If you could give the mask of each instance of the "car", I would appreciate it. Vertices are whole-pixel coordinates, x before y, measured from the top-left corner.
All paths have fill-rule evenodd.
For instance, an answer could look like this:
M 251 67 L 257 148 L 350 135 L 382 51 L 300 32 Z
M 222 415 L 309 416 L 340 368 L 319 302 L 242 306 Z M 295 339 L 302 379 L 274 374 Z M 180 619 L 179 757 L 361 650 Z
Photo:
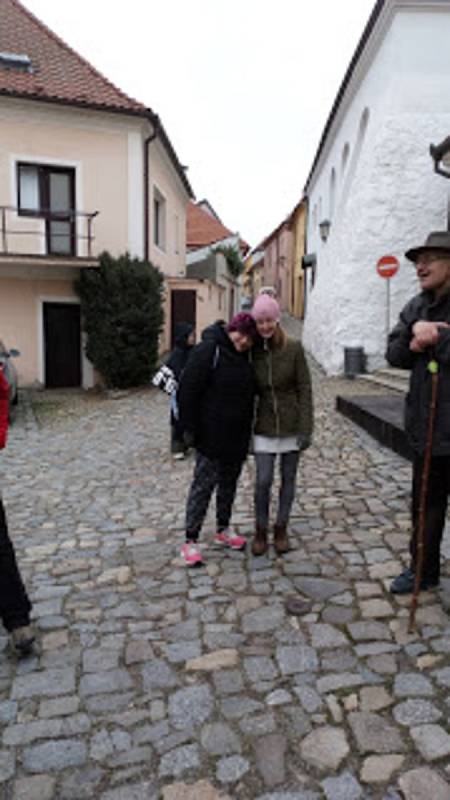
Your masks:
M 16 349 L 8 349 L 2 340 L 0 340 L 0 362 L 3 366 L 4 374 L 9 385 L 9 401 L 10 407 L 18 404 L 18 377 L 16 369 L 11 359 L 20 356 L 20 352 Z

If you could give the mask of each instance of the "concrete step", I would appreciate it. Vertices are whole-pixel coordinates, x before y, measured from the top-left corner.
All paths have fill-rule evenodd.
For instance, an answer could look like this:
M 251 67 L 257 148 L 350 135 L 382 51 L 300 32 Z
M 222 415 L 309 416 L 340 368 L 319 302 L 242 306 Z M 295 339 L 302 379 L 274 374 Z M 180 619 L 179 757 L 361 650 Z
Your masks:
M 403 415 L 404 399 L 400 393 L 387 395 L 365 396 L 336 396 L 336 409 L 364 429 L 385 446 L 390 448 L 405 458 L 409 459 L 413 456 L 404 431 Z
M 366 381 L 366 382 L 378 385 L 403 393 L 408 391 L 410 371 L 391 368 L 382 368 L 375 373 L 358 375 L 358 379 Z

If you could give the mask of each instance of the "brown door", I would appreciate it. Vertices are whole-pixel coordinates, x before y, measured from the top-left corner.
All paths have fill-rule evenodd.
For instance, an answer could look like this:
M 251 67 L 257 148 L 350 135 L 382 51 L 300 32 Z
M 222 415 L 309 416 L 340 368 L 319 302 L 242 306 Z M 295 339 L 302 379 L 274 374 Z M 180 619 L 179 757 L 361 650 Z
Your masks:
M 193 290 L 172 290 L 171 295 L 171 347 L 174 347 L 174 331 L 177 324 L 184 323 L 192 324 L 195 329 L 196 323 L 196 292 Z
M 81 383 L 81 329 L 80 308 L 79 304 L 63 303 L 44 303 L 44 341 L 45 363 L 45 385 L 49 388 L 62 388 L 79 387 Z

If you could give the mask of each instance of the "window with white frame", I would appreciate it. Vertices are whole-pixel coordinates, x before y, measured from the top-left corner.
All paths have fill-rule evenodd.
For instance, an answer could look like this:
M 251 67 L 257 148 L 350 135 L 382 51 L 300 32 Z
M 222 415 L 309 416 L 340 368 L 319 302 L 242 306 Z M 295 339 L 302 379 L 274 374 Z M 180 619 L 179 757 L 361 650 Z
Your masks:
M 19 215 L 43 218 L 45 222 L 47 253 L 57 255 L 75 255 L 75 172 L 74 168 L 19 162 L 17 166 L 17 205 Z
M 154 186 L 153 199 L 153 238 L 154 244 L 162 250 L 165 250 L 166 246 L 166 199 L 158 189 Z

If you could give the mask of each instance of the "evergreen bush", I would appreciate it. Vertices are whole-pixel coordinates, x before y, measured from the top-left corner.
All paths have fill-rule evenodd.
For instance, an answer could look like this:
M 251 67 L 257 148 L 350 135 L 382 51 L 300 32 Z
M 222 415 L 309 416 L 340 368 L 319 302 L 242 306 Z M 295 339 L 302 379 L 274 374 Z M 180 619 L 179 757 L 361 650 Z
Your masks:
M 237 248 L 230 245 L 222 245 L 214 249 L 217 252 L 223 254 L 226 260 L 228 270 L 232 277 L 237 280 L 244 270 L 244 265 L 240 253 Z
M 80 298 L 84 329 L 87 334 L 86 355 L 100 373 L 109 388 L 127 388 L 148 384 L 155 369 L 158 355 L 158 338 L 164 322 L 163 301 L 163 277 L 159 270 L 148 262 L 131 257 L 128 253 L 114 259 L 109 253 L 105 252 L 99 256 L 100 267 L 82 270 L 80 278 L 75 285 L 75 289 Z

